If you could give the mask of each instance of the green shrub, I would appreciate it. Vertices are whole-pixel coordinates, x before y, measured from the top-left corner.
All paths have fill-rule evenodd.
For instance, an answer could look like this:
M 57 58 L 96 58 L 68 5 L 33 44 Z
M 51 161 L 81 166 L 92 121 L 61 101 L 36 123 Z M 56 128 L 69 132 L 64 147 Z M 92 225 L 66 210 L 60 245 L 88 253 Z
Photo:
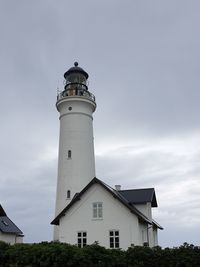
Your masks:
M 185 243 L 179 247 L 162 249 L 161 247 L 157 247 L 151 248 L 138 246 L 132 247 L 125 251 L 118 249 L 107 249 L 98 245 L 97 243 L 85 247 L 81 249 L 76 246 L 57 242 L 44 242 L 36 244 L 23 244 L 9 245 L 3 242 L 0 242 L 0 267 L 175 267 L 179 264 L 184 263 L 186 267 L 200 267 L 200 247 Z

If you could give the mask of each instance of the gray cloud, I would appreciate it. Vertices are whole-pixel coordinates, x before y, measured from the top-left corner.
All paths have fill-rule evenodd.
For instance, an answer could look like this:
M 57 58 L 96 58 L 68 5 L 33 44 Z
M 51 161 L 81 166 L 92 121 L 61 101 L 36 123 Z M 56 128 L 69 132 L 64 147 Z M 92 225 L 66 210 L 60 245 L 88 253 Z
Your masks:
M 52 228 L 49 224 L 54 213 L 57 161 L 58 134 L 59 128 L 58 116 L 55 106 L 57 87 L 63 88 L 63 74 L 77 59 L 90 75 L 89 90 L 97 96 L 97 110 L 94 115 L 95 143 L 97 176 L 111 185 L 120 183 L 124 187 L 155 187 L 160 206 L 154 215 L 165 228 L 160 236 L 161 244 L 173 246 L 185 241 L 199 243 L 196 233 L 199 221 L 198 195 L 199 189 L 199 117 L 199 48 L 200 42 L 199 33 L 199 1 L 154 1 L 137 2 L 128 0 L 124 2 L 117 0 L 95 2 L 90 0 L 78 3 L 70 1 L 39 1 L 29 2 L 22 0 L 16 2 L 8 0 L 1 3 L 0 14 L 0 84 L 1 88 L 0 109 L 1 133 L 0 145 L 1 149 L 0 167 L 0 200 L 11 218 L 25 231 L 25 241 L 32 242 L 52 239 Z
M 97 150 L 97 172 L 105 181 L 113 186 L 116 184 L 121 184 L 123 189 L 132 188 L 154 187 L 156 191 L 159 206 L 158 210 L 154 209 L 154 215 L 157 221 L 161 223 L 165 229 L 166 233 L 161 233 L 161 245 L 165 246 L 180 245 L 184 237 L 171 240 L 167 239 L 167 232 L 169 236 L 169 228 L 174 226 L 174 230 L 170 235 L 176 235 L 176 225 L 181 225 L 182 231 L 186 227 L 187 231 L 191 231 L 191 235 L 195 237 L 193 242 L 198 243 L 198 239 L 193 233 L 193 229 L 197 228 L 199 224 L 200 209 L 198 204 L 200 200 L 199 193 L 200 188 L 199 185 L 199 150 L 194 148 L 194 144 L 198 146 L 199 142 L 189 134 L 189 140 L 185 137 L 181 137 L 173 139 L 159 139 L 145 140 L 141 143 L 142 139 L 139 140 L 141 144 L 137 145 L 121 146 L 115 149 L 112 148 L 118 145 L 111 139 L 109 148 L 109 142 L 105 144 L 104 150 L 99 148 L 99 156 Z M 185 242 L 191 242 L 192 239 L 185 235 Z M 131 144 L 138 143 L 134 139 Z M 128 141 L 124 140 L 125 144 Z

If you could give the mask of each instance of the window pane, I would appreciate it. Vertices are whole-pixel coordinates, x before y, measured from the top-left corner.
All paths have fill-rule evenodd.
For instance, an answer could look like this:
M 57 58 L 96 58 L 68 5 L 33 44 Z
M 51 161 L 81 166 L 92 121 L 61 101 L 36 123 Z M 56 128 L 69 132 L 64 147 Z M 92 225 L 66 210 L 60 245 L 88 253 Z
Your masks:
M 78 233 L 78 237 L 81 237 L 81 234 L 83 233 L 79 232 Z
M 100 218 L 104 217 L 102 215 L 102 209 L 99 209 L 98 212 L 98 217 Z
M 68 190 L 67 193 L 67 198 L 70 198 L 70 190 Z
M 87 233 L 85 232 L 83 232 L 83 237 L 86 237 L 87 235 Z
M 71 158 L 71 150 L 68 150 L 68 158 Z
M 93 209 L 93 218 L 97 218 L 97 209 Z
M 99 202 L 95 202 L 94 204 L 93 202 L 93 218 L 102 218 L 103 216 L 103 204 Z
M 119 245 L 119 231 L 111 231 L 109 232 L 110 236 L 110 240 L 109 238 L 110 244 L 110 248 L 117 248 L 121 247 Z

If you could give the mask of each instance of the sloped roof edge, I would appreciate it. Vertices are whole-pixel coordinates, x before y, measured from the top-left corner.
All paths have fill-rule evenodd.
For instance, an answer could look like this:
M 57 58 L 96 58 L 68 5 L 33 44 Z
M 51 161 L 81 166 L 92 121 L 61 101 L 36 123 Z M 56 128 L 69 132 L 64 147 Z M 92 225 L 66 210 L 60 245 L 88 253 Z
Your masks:
M 50 224 L 59 225 L 59 220 L 62 216 L 66 215 L 65 214 L 73 205 L 75 203 L 79 200 L 80 200 L 82 196 L 91 186 L 95 184 L 99 184 L 100 185 L 116 198 L 119 201 L 125 206 L 133 213 L 137 215 L 140 219 L 150 224 L 152 224 L 152 222 L 142 213 L 130 203 L 130 205 L 124 197 L 115 190 L 97 178 L 95 176 L 83 189 L 81 192 L 76 195 L 75 196 L 72 200 L 56 217 Z
M 154 220 L 152 220 L 152 224 L 161 230 L 164 230 L 164 228 Z

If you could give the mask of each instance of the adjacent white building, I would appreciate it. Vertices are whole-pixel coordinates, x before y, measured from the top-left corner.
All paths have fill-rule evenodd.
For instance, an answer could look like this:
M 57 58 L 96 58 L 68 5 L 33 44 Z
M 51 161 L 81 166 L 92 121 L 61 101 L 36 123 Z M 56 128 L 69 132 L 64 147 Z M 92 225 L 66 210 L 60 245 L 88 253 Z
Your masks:
M 70 68 L 64 75 L 66 82 L 64 90 L 58 94 L 56 106 L 60 114 L 60 131 L 59 148 L 58 171 L 55 218 L 51 223 L 55 225 L 54 230 L 54 239 L 59 241 L 77 245 L 81 247 L 97 242 L 102 246 L 109 248 L 119 248 L 126 249 L 131 246 L 136 245 L 148 245 L 152 247 L 158 245 L 157 230 L 162 228 L 159 224 L 154 221 L 152 217 L 152 208 L 157 206 L 156 196 L 153 188 L 141 189 L 121 190 L 119 185 L 114 189 L 95 177 L 95 164 L 93 134 L 93 117 L 92 115 L 96 108 L 95 96 L 89 92 L 87 85 L 88 74 L 75 62 L 74 67 Z
M 0 241 L 3 241 L 10 244 L 22 243 L 23 241 L 23 236 L 24 236 L 22 232 L 9 218 L 1 205 L 0 206 Z

